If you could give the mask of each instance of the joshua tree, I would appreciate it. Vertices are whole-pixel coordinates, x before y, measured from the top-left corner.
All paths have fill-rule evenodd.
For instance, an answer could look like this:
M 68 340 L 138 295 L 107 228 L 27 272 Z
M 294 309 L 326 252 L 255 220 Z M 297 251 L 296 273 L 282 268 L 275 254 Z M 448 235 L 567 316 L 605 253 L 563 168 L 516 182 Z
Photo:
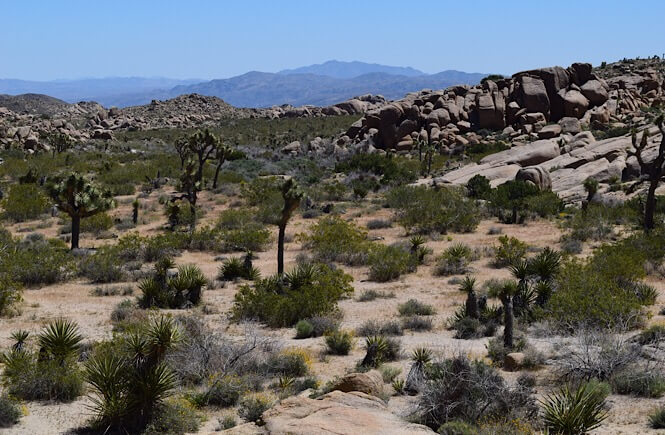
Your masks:
M 201 183 L 197 180 L 198 174 L 195 167 L 196 165 L 195 161 L 190 157 L 185 163 L 180 178 L 180 190 L 183 194 L 178 199 L 186 199 L 189 203 L 191 215 L 190 231 L 193 231 L 196 225 L 196 205 L 199 192 L 201 188 Z
M 656 205 L 656 190 L 665 173 L 665 169 L 663 166 L 665 162 L 665 128 L 663 125 L 663 116 L 662 114 L 654 121 L 661 133 L 662 137 L 656 158 L 651 162 L 645 162 L 643 154 L 648 142 L 648 130 L 644 130 L 638 145 L 637 134 L 634 130 L 632 136 L 632 144 L 635 151 L 629 151 L 629 156 L 635 156 L 640 166 L 642 175 L 641 179 L 632 188 L 648 180 L 649 184 L 644 210 L 644 227 L 647 232 L 655 227 L 654 216 Z
M 300 204 L 300 202 L 304 195 L 292 178 L 290 178 L 284 182 L 281 189 L 284 205 L 278 225 L 279 230 L 278 235 L 278 274 L 282 275 L 284 271 L 284 242 L 286 226 L 293 212 Z
M 53 156 L 63 152 L 70 148 L 73 144 L 72 139 L 68 135 L 61 133 L 57 132 L 55 133 L 51 133 L 47 135 L 47 139 L 52 148 Z
M 471 318 L 478 319 L 479 317 L 479 312 L 478 301 L 476 293 L 476 279 L 468 276 L 466 276 L 461 285 L 460 290 L 467 293 L 467 298 L 465 304 L 466 316 Z
M 86 218 L 107 210 L 115 206 L 115 202 L 110 191 L 99 186 L 76 173 L 71 173 L 59 181 L 48 185 L 48 192 L 59 208 L 70 216 L 72 221 L 71 249 L 75 249 L 79 247 L 79 240 L 81 219 Z
M 139 203 L 138 199 L 135 199 L 132 203 L 132 221 L 134 225 L 136 225 L 138 221 Z
M 243 155 L 243 153 L 239 151 L 228 145 L 223 144 L 220 140 L 215 151 L 215 155 L 214 158 L 216 161 L 215 173 L 212 187 L 215 189 L 217 188 L 218 178 L 222 165 L 227 161 L 235 160 L 241 158 Z
M 195 181 L 202 184 L 203 176 L 203 169 L 206 163 L 213 155 L 220 146 L 221 140 L 207 129 L 202 132 L 197 132 L 189 137 L 188 142 L 190 152 L 195 155 L 198 165 L 196 171 L 196 176 Z
M 518 293 L 518 285 L 515 281 L 509 280 L 491 289 L 490 295 L 499 298 L 502 302 L 504 314 L 504 347 L 507 349 L 513 349 L 514 345 L 514 325 L 513 302 L 513 297 Z

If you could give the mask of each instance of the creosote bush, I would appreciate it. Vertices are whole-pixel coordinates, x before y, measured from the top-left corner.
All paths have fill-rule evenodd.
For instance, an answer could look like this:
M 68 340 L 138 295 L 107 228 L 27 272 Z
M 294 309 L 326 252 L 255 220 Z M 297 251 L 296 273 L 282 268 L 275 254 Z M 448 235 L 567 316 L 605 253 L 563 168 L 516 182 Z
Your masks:
M 11 399 L 8 395 L 4 394 L 0 396 L 0 428 L 9 428 L 18 423 L 20 419 L 23 414 L 20 407 L 16 401 Z
M 16 184 L 11 186 L 5 198 L 0 201 L 0 205 L 3 210 L 2 217 L 18 222 L 36 219 L 48 211 L 50 205 L 50 201 L 43 191 L 35 184 Z
M 387 205 L 396 210 L 396 220 L 408 231 L 412 233 L 427 234 L 433 232 L 445 233 L 449 231 L 456 232 L 473 232 L 480 221 L 480 211 L 475 201 L 467 198 L 461 189 L 440 187 L 431 189 L 423 186 L 416 187 L 402 186 L 391 190 L 387 196 Z
M 353 335 L 350 332 L 339 330 L 328 333 L 325 337 L 325 342 L 329 353 L 336 355 L 347 355 L 353 347 L 354 341 Z

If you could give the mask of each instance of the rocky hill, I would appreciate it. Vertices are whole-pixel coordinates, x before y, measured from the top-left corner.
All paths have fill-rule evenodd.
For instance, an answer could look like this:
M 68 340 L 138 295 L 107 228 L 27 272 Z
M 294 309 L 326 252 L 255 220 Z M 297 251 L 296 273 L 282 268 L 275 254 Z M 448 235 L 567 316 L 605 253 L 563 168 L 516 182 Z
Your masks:
M 15 96 L 2 94 L 0 97 L 0 107 L 4 107 L 14 112 L 21 114 L 53 115 L 67 110 L 70 104 L 56 98 L 51 97 L 47 95 L 35 94 L 24 94 Z

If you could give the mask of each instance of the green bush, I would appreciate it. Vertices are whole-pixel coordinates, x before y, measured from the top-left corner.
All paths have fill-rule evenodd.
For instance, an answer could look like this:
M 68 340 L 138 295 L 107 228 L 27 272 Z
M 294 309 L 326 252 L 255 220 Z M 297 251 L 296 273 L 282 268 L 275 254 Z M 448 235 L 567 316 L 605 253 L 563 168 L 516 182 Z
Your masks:
M 295 377 L 299 377 L 307 375 L 310 369 L 309 366 L 310 365 L 309 354 L 304 350 L 296 348 L 289 349 L 286 349 L 278 353 L 274 353 L 270 354 L 263 368 L 264 372 L 269 374 L 282 376 Z
M 8 276 L 5 274 L 0 273 L 0 316 L 7 316 L 15 314 L 18 306 L 23 301 L 20 285 L 10 280 Z
M 389 321 L 381 322 L 374 320 L 367 320 L 360 325 L 356 330 L 356 333 L 360 336 L 370 337 L 373 336 L 398 336 L 403 334 L 402 327 L 399 322 L 393 320 Z
M 36 184 L 16 184 L 11 186 L 5 198 L 0 203 L 0 205 L 4 211 L 3 216 L 5 218 L 20 222 L 39 218 L 42 214 L 46 213 L 51 205 L 50 201 L 43 191 Z
M 299 236 L 304 243 L 305 247 L 312 250 L 316 259 L 322 262 L 340 262 L 349 265 L 364 265 L 368 263 L 371 248 L 371 244 L 367 239 L 367 232 L 350 222 L 347 222 L 336 216 L 328 216 L 318 220 L 316 224 L 311 226 L 308 233 Z
M 556 194 L 550 191 L 540 191 L 538 187 L 533 184 L 520 180 L 514 180 L 505 183 L 492 190 L 491 194 L 489 195 L 490 203 L 489 207 L 492 213 L 505 223 L 522 223 L 531 215 L 539 215 L 543 217 L 556 214 L 563 209 L 563 204 Z
M 433 327 L 433 322 L 430 318 L 419 316 L 411 316 L 404 318 L 401 325 L 404 330 L 408 330 L 420 332 L 423 331 L 430 331 Z
M 528 246 L 527 244 L 514 237 L 503 235 L 498 238 L 499 244 L 494 247 L 494 265 L 497 267 L 505 267 L 513 265 L 525 258 L 527 252 Z
M 605 408 L 605 396 L 600 394 L 598 390 L 586 384 L 582 384 L 575 389 L 567 386 L 547 396 L 542 403 L 544 414 L 543 418 L 546 427 L 554 433 L 573 434 L 580 434 L 587 433 L 599 427 L 602 422 L 606 419 L 607 415 Z
M 422 186 L 415 187 L 405 186 L 392 189 L 387 196 L 388 206 L 396 210 L 396 219 L 408 232 L 425 234 L 433 232 L 445 233 L 449 231 L 460 232 L 473 232 L 480 222 L 481 214 L 476 202 L 465 197 L 461 189 L 453 188 L 440 188 L 432 189 Z
M 381 185 L 399 185 L 411 183 L 417 180 L 420 171 L 419 162 L 389 155 L 375 154 L 355 154 L 347 160 L 339 163 L 335 166 L 335 171 L 347 173 L 356 172 L 367 172 L 379 176 Z
M 573 331 L 582 325 L 603 328 L 611 328 L 621 326 L 635 327 L 641 323 L 644 317 L 640 301 L 634 292 L 621 286 L 615 281 L 589 264 L 585 264 L 579 261 L 570 261 L 563 266 L 556 281 L 556 290 L 545 307 L 548 317 L 564 330 Z M 605 271 L 612 275 L 611 271 Z
M 632 208 L 628 206 L 612 206 L 601 204 L 592 203 L 587 206 L 586 210 L 579 210 L 575 212 L 571 218 L 565 221 L 564 226 L 569 229 L 569 237 L 575 240 L 583 241 L 592 240 L 607 240 L 613 235 L 615 226 L 620 225 L 624 225 L 638 221 L 638 213 Z
M 5 394 L 0 395 L 0 428 L 9 428 L 18 423 L 22 415 L 23 415 L 20 406 L 13 400 Z
M 30 235 L 21 241 L 14 239 L 6 233 L 6 237 L 0 234 L 0 239 L 7 248 L 0 251 L 0 271 L 4 272 L 9 280 L 28 286 L 34 286 L 42 284 L 52 284 L 66 279 L 73 271 L 74 263 L 65 244 L 61 241 L 53 239 L 46 240 L 39 234 Z
M 398 311 L 401 317 L 402 316 L 427 315 L 432 315 L 436 313 L 435 309 L 431 305 L 425 304 L 414 299 L 409 299 L 408 301 L 398 306 Z
M 325 336 L 325 342 L 329 353 L 336 355 L 348 355 L 353 346 L 354 340 L 352 334 L 345 331 L 337 330 L 331 332 Z
M 270 396 L 262 393 L 254 393 L 241 398 L 238 409 L 238 415 L 245 420 L 249 422 L 256 422 L 260 420 L 262 414 L 272 406 L 273 400 Z
M 92 255 L 83 258 L 79 263 L 79 270 L 81 274 L 89 279 L 93 283 L 108 283 L 122 281 L 124 277 L 121 260 L 117 255 L 117 249 L 104 247 Z
M 474 259 L 474 253 L 468 246 L 462 243 L 455 243 L 449 247 L 440 255 L 436 259 L 435 274 L 444 276 L 453 275 L 464 274 L 469 271 L 469 265 Z
M 148 434 L 176 434 L 181 435 L 197 432 L 203 419 L 196 411 L 193 406 L 183 399 L 175 400 L 171 399 L 157 405 L 150 422 L 145 429 L 143 433 Z
M 295 338 L 298 339 L 311 338 L 314 332 L 314 327 L 309 321 L 305 320 L 301 320 L 297 322 L 295 327 L 296 331 L 296 335 Z
M 249 390 L 249 384 L 244 378 L 233 375 L 216 376 L 211 380 L 206 390 L 197 401 L 200 405 L 211 405 L 225 407 L 235 406 L 243 393 Z
M 114 224 L 113 218 L 105 212 L 102 212 L 81 220 L 80 229 L 81 233 L 91 233 L 95 235 L 100 235 L 102 232 L 110 230 Z M 68 217 L 60 231 L 62 234 L 71 233 L 71 219 Z
M 624 394 L 642 397 L 658 398 L 665 394 L 665 378 L 657 373 L 648 372 L 648 371 L 638 370 L 619 374 L 612 379 L 613 387 L 618 394 Z
M 489 180 L 485 177 L 481 175 L 475 175 L 468 181 L 466 185 L 469 196 L 473 198 L 482 199 L 488 199 L 492 189 Z
M 273 327 L 293 326 L 300 320 L 319 315 L 330 314 L 337 306 L 338 300 L 351 294 L 353 290 L 351 285 L 352 277 L 337 269 L 321 264 L 303 264 L 298 266 L 292 272 L 259 280 L 253 286 L 243 285 L 235 295 L 232 312 L 234 319 L 254 319 L 262 321 Z
M 398 246 L 387 246 L 375 243 L 369 257 L 369 280 L 379 282 L 385 282 L 397 279 L 403 274 L 415 271 L 417 264 L 417 260 L 408 250 Z

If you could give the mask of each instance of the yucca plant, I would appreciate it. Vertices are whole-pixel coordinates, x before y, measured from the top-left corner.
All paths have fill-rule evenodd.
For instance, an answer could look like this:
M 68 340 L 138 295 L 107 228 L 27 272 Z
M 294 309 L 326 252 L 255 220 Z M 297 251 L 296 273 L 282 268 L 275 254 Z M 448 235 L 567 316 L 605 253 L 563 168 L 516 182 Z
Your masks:
M 218 275 L 218 279 L 228 281 L 233 280 L 237 278 L 241 278 L 252 281 L 256 280 L 260 278 L 260 274 L 259 270 L 251 265 L 251 260 L 247 261 L 248 256 L 245 256 L 245 260 L 238 257 L 233 257 L 226 260 L 223 263 L 219 268 Z
M 607 416 L 605 397 L 598 389 L 588 384 L 582 384 L 576 388 L 567 385 L 549 395 L 541 402 L 543 409 L 545 426 L 553 433 L 567 435 L 585 434 L 599 427 Z
M 19 351 L 24 349 L 26 343 L 28 338 L 29 338 L 30 332 L 26 330 L 19 330 L 12 332 L 11 337 L 14 341 L 14 343 L 12 346 L 12 350 L 15 350 Z
M 153 321 L 145 331 L 134 332 L 121 341 L 121 351 L 113 353 L 101 353 L 94 355 L 86 363 L 86 378 L 91 388 L 90 396 L 91 402 L 90 408 L 95 414 L 98 426 L 104 431 L 117 431 L 131 433 L 140 432 L 151 420 L 157 407 L 173 392 L 177 385 L 177 376 L 163 361 L 167 352 L 178 344 L 181 338 L 179 330 L 171 318 L 161 316 Z
M 54 360 L 60 365 L 64 365 L 65 361 L 75 356 L 79 353 L 80 344 L 83 339 L 82 335 L 78 332 L 78 326 L 75 322 L 61 318 L 49 323 L 39 335 L 38 340 L 40 358 L 45 355 Z
M 392 382 L 391 385 L 397 394 L 401 395 L 404 394 L 405 390 L 405 383 L 404 379 L 399 378 L 395 378 Z
M 561 261 L 561 254 L 558 252 L 553 250 L 549 247 L 547 247 L 533 258 L 529 260 L 530 273 L 538 277 L 539 280 L 548 282 L 552 281 L 560 269 Z
M 284 204 L 278 224 L 278 275 L 284 274 L 284 251 L 285 233 L 286 227 L 293 213 L 299 206 L 304 194 L 298 186 L 293 178 L 288 178 L 281 187 L 281 192 Z
M 413 363 L 407 376 L 404 390 L 411 394 L 416 394 L 420 391 L 425 379 L 425 367 L 431 362 L 432 356 L 431 350 L 424 348 L 418 348 L 413 351 L 412 358 Z
M 366 350 L 366 354 L 360 365 L 366 367 L 378 367 L 383 362 L 383 358 L 388 350 L 388 343 L 385 337 L 381 336 L 372 336 L 366 338 L 365 346 Z
M 172 308 L 178 308 L 196 305 L 200 302 L 203 287 L 205 287 L 207 281 L 200 268 L 194 265 L 179 266 L 177 275 L 169 280 L 167 285 L 173 290 L 173 299 L 170 304 Z

